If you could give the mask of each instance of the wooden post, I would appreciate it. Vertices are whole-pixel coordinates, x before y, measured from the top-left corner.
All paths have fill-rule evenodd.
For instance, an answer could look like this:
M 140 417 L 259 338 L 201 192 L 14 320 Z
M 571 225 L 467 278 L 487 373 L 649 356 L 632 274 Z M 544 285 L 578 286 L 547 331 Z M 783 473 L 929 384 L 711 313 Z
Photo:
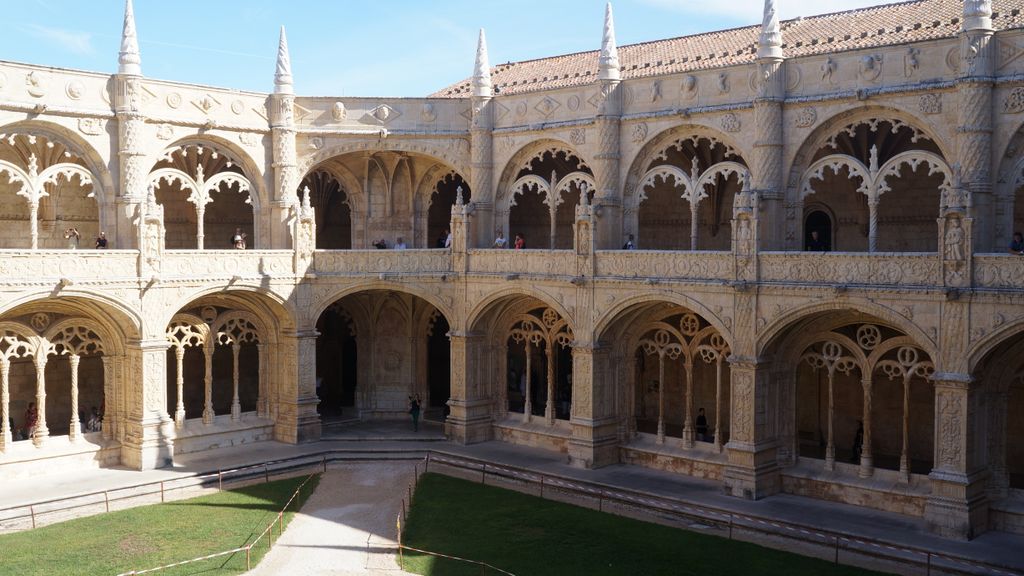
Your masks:
M 268 463 L 265 463 L 265 480 L 268 484 L 269 482 L 269 470 Z
M 109 495 L 107 491 L 104 491 L 105 502 L 105 506 L 106 512 L 110 513 L 109 500 Z
M 164 480 L 160 482 L 161 496 L 161 503 L 165 503 L 165 501 Z
M 34 507 L 30 505 L 30 507 L 29 505 L 32 523 L 32 528 L 35 529 L 36 527 L 36 520 L 34 511 Z

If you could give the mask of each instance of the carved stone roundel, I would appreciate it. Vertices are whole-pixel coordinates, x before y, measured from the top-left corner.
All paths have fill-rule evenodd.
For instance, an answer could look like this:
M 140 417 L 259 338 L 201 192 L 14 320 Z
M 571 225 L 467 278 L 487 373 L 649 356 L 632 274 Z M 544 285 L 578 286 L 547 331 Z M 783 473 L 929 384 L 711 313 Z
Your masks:
M 796 127 L 806 128 L 814 125 L 817 120 L 817 113 L 815 107 L 807 107 L 800 110 L 797 114 L 795 121 Z
M 1014 114 L 1024 112 L 1024 87 L 1016 87 L 1007 96 L 1004 102 L 1004 112 Z
M 173 109 L 177 109 L 181 105 L 182 99 L 181 95 L 175 92 L 172 92 L 166 96 L 166 102 L 169 107 Z
M 66 94 L 70 100 L 79 100 L 82 96 L 85 89 L 81 81 L 73 80 L 68 82 L 65 89 Z

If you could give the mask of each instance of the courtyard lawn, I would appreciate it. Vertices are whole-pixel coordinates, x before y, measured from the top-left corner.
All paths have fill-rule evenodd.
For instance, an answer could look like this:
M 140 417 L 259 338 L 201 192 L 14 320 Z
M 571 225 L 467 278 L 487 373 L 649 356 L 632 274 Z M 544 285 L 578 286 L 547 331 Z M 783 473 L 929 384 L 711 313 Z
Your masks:
M 640 521 L 436 474 L 426 474 L 418 487 L 403 536 L 403 545 L 484 562 L 520 576 L 583 574 L 589 576 L 726 575 L 846 576 L 876 573 L 736 541 Z M 494 571 L 481 572 L 479 566 L 409 552 L 405 554 L 405 570 L 429 576 L 494 575 Z
M 141 570 L 235 548 L 253 541 L 274 518 L 305 478 L 305 476 L 260 484 L 171 503 L 146 506 L 73 520 L 28 531 L 0 536 L 0 575 L 38 576 L 77 575 L 114 575 L 135 569 Z M 180 576 L 188 574 L 218 575 L 239 574 L 246 571 L 246 553 L 238 553 L 159 572 L 160 576 Z M 319 479 L 318 475 L 307 483 L 285 517 L 286 524 L 314 489 Z M 268 551 L 262 540 L 252 551 L 252 566 Z

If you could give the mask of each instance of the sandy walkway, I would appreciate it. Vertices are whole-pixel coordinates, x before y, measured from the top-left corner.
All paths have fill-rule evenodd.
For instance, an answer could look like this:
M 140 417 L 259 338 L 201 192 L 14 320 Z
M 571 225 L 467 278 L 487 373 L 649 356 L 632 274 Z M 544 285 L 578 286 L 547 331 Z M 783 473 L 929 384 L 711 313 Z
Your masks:
M 306 503 L 301 513 L 294 517 L 282 537 L 258 566 L 248 574 L 254 576 L 275 576 L 283 574 L 297 576 L 402 575 L 395 560 L 396 517 L 401 507 L 401 499 L 413 477 L 413 462 L 389 462 L 385 463 L 343 463 L 323 475 L 316 491 Z

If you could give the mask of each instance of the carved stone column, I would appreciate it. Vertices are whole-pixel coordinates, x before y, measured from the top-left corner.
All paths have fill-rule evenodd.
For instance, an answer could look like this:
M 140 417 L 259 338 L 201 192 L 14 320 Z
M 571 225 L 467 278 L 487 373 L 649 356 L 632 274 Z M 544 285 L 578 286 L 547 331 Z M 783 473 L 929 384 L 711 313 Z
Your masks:
M 594 199 L 595 210 L 600 214 L 595 235 L 597 248 L 606 249 L 617 249 L 622 245 L 623 217 L 622 194 L 620 188 L 621 132 L 622 97 L 618 79 L 600 81 L 601 101 L 595 121 L 598 149 L 594 157 L 594 174 L 597 188 Z
M 938 373 L 932 377 L 935 394 L 935 436 L 936 440 L 934 468 L 929 476 L 932 490 L 925 508 L 925 519 L 931 531 L 945 537 L 969 540 L 987 530 L 989 505 L 986 489 L 989 474 L 985 457 L 986 442 L 982 411 L 982 394 L 979 386 L 972 386 L 970 377 L 966 374 Z
M 119 212 L 119 220 L 126 222 L 134 215 L 136 205 L 146 200 L 147 191 L 148 167 L 145 155 L 145 146 L 142 142 L 146 124 L 146 116 L 141 112 L 142 104 L 141 76 L 120 74 L 114 77 L 114 107 L 118 129 L 118 149 L 120 184 L 120 193 L 114 200 L 122 208 Z M 137 240 L 134 236 L 132 227 L 118 225 L 115 238 L 111 239 L 116 247 L 126 248 L 134 245 Z
M 572 349 L 573 369 L 573 384 L 571 418 L 572 433 L 569 443 L 569 457 L 571 465 L 588 468 L 594 468 L 618 463 L 619 416 L 616 412 L 615 381 L 610 351 L 590 343 L 575 342 Z
M 274 189 L 273 198 L 270 204 L 271 220 L 274 224 L 271 228 L 270 248 L 285 249 L 292 247 L 293 239 L 289 238 L 290 234 L 288 223 L 293 216 L 293 208 L 298 206 L 297 188 L 300 181 L 297 164 L 296 139 L 296 132 L 294 124 L 294 96 L 290 94 L 271 94 L 270 99 L 270 118 L 273 146 Z
M 131 468 L 141 470 L 170 466 L 173 462 L 173 443 L 174 435 L 173 422 L 167 413 L 166 404 L 166 352 L 169 345 L 168 340 L 160 338 L 129 343 L 128 356 L 127 380 L 134 383 L 127 390 L 127 412 L 124 424 L 125 430 L 121 456 L 122 464 Z
M 472 97 L 471 102 L 472 117 L 470 128 L 470 158 L 471 172 L 469 176 L 475 214 L 476 224 L 473 236 L 467 236 L 467 247 L 490 247 L 495 233 L 494 209 L 493 162 L 493 124 L 492 99 L 488 97 Z M 505 235 L 510 232 L 505 230 Z
M 12 432 L 10 428 L 10 417 L 9 406 L 10 402 L 9 385 L 9 374 L 10 364 L 8 359 L 4 356 L 0 356 L 0 452 L 4 452 L 8 444 L 13 441 Z
M 724 474 L 724 487 L 727 494 L 748 499 L 758 499 L 777 493 L 780 489 L 780 478 L 776 455 L 777 447 L 775 424 L 771 415 L 777 410 L 770 388 L 771 375 L 770 366 L 745 357 L 733 355 L 729 359 L 730 364 L 731 408 L 730 440 L 726 446 L 728 453 L 728 461 Z
M 183 399 L 183 388 L 184 384 L 183 373 L 183 364 L 185 349 L 183 346 L 175 346 L 175 358 L 176 362 L 175 371 L 176 393 L 177 396 L 174 416 L 175 428 L 182 429 L 185 417 L 185 411 Z
M 36 396 L 37 424 L 34 432 L 32 435 L 32 441 L 36 447 L 40 447 L 44 446 L 49 435 L 46 419 L 46 397 L 45 370 L 47 362 L 47 354 L 46 349 L 49 347 L 45 345 L 40 347 L 34 354 L 33 359 L 36 375 Z
M 995 203 L 992 198 L 993 178 L 991 167 L 993 158 L 992 144 L 993 128 L 993 76 L 996 44 L 993 35 L 990 4 L 986 15 L 983 7 L 980 12 L 967 13 L 972 7 L 965 5 L 964 30 L 961 35 L 960 77 L 957 82 L 958 115 L 956 163 L 960 166 L 964 186 L 968 190 L 970 211 L 968 215 L 979 220 L 979 231 L 986 231 L 974 238 L 979 251 L 992 251 L 995 225 Z M 968 1 L 967 5 L 979 3 Z
M 295 443 L 315 441 L 321 438 L 321 423 L 316 408 L 319 400 L 316 394 L 316 340 L 319 335 L 314 328 L 291 334 L 284 334 L 278 351 L 278 362 L 281 366 L 277 387 L 279 391 L 275 431 L 275 439 L 282 442 Z
M 486 441 L 492 439 L 492 401 L 482 393 L 485 388 L 481 379 L 493 377 L 493 374 L 488 374 L 480 364 L 486 344 L 482 335 L 475 333 L 459 332 L 452 330 L 449 334 L 451 345 L 451 396 L 448 403 L 450 411 L 445 424 L 445 432 L 450 440 L 463 444 L 467 444 Z
M 464 204 L 463 191 L 460 185 L 457 190 L 456 204 L 451 207 L 450 228 L 452 236 L 451 250 L 452 262 L 452 270 L 459 273 L 465 273 L 468 269 L 467 253 L 472 246 L 474 235 L 471 216 L 474 211 L 475 204 Z
M 753 193 L 758 200 L 759 213 L 754 215 L 751 224 L 754 228 L 751 233 L 759 239 L 761 249 L 779 250 L 784 247 L 785 218 L 783 172 L 783 144 L 784 140 L 782 103 L 785 97 L 785 67 L 782 58 L 761 58 L 758 63 L 759 81 L 759 91 L 754 103 L 754 117 L 755 129 L 751 171 Z
M 70 400 L 71 404 L 71 414 L 69 426 L 69 438 L 71 442 L 75 442 L 78 438 L 81 432 L 81 425 L 78 406 L 79 392 L 79 373 L 80 357 L 76 354 L 71 354 L 69 358 L 71 382 L 71 396 Z

